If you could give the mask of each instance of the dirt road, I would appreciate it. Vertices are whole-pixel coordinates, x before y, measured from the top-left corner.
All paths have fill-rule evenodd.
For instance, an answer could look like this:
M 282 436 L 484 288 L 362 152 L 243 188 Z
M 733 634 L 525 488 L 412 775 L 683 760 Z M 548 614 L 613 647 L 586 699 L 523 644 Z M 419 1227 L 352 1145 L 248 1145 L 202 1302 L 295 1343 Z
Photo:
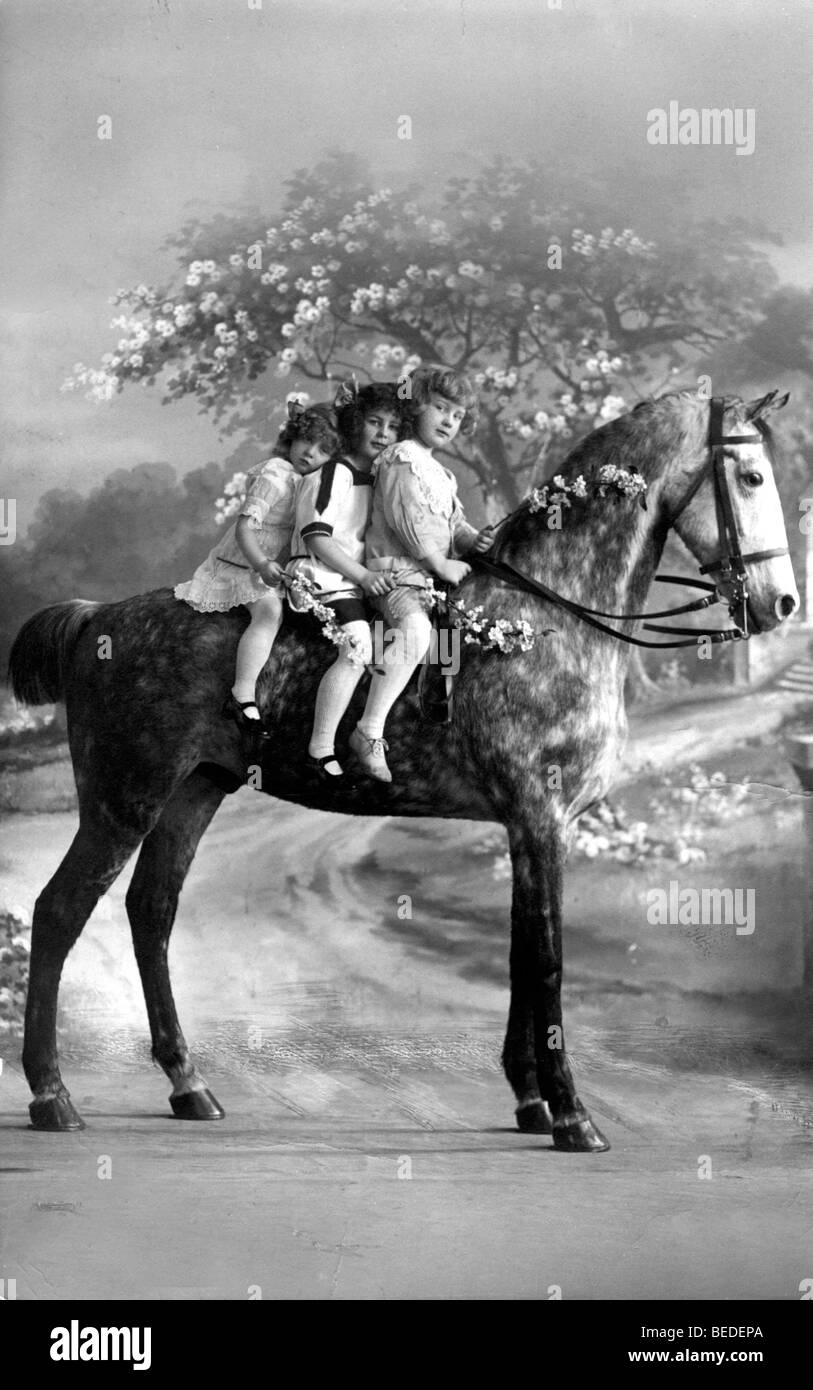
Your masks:
M 614 1147 L 605 1155 L 569 1157 L 513 1130 L 512 1099 L 497 1065 L 506 1005 L 508 883 L 493 879 L 489 860 L 473 851 L 483 828 L 454 823 L 354 821 L 283 807 L 247 791 L 228 799 L 205 839 L 184 893 L 172 947 L 176 994 L 188 1039 L 227 1115 L 221 1123 L 193 1125 L 171 1118 L 166 1079 L 150 1063 L 144 1013 L 122 905 L 129 869 L 95 914 L 66 966 L 62 999 L 62 1069 L 89 1128 L 74 1135 L 34 1134 L 26 1129 L 27 1098 L 17 1048 L 5 1048 L 0 1091 L 1 1278 L 17 1280 L 17 1298 L 531 1298 L 798 1298 L 800 1280 L 813 1274 L 811 1012 L 801 996 L 705 996 L 619 978 L 588 933 L 576 934 L 568 960 L 566 1019 L 582 1097 Z M 60 858 L 76 827 L 73 815 L 9 816 L 0 827 L 0 866 L 6 902 L 28 904 Z

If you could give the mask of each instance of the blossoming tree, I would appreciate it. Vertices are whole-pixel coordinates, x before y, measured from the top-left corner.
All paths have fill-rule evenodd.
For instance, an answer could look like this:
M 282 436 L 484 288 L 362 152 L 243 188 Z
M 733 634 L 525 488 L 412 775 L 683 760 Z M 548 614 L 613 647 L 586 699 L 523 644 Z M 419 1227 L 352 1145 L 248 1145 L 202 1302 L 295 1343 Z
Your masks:
M 107 400 L 130 382 L 162 383 L 167 401 L 193 395 L 228 431 L 242 428 L 263 441 L 274 375 L 302 388 L 356 372 L 362 378 L 391 379 L 421 361 L 438 361 L 470 372 L 479 388 L 483 416 L 476 435 L 453 446 L 494 509 L 511 508 L 555 466 L 577 437 L 628 408 L 628 403 L 689 368 L 718 339 L 745 332 L 775 278 L 765 257 L 751 247 L 743 230 L 710 223 L 693 237 L 674 230 L 667 244 L 647 239 L 631 228 L 598 225 L 599 214 L 550 198 L 542 169 L 506 160 L 489 163 L 476 178 L 453 178 L 439 195 L 377 187 L 347 156 L 334 155 L 289 180 L 282 212 L 264 228 L 221 218 L 206 226 L 186 227 L 173 243 L 182 250 L 183 281 L 174 287 L 139 286 L 117 292 L 119 343 L 96 370 L 78 364 L 67 386 Z

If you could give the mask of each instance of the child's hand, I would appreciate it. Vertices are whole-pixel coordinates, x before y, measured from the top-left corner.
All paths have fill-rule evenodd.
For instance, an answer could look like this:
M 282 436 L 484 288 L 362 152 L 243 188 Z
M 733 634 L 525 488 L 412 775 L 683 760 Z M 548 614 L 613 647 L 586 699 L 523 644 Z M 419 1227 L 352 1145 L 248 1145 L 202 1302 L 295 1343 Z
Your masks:
M 471 553 L 481 554 L 489 550 L 493 546 L 495 528 L 492 524 L 480 530 L 473 540 L 470 549 Z
M 283 568 L 276 562 L 272 560 L 266 560 L 259 568 L 257 572 L 266 584 L 273 587 L 281 578 L 284 572 Z
M 366 595 L 372 597 L 382 596 L 397 586 L 397 580 L 391 571 L 374 572 L 368 570 L 360 582 L 360 586 Z
M 471 571 L 471 567 L 468 563 L 458 560 L 448 560 L 436 569 L 437 576 L 452 586 L 458 585 Z

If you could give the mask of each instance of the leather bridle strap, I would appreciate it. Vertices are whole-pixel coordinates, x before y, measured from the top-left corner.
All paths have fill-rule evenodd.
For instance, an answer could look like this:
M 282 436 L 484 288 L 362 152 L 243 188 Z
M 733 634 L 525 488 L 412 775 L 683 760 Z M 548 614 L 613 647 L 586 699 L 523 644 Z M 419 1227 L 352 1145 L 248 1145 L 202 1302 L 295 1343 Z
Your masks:
M 661 633 L 686 635 L 688 641 L 652 642 L 625 634 L 599 620 L 605 618 L 620 621 L 670 616 L 700 610 L 724 599 L 717 585 L 675 576 L 656 576 L 657 582 L 677 584 L 709 590 L 706 597 L 680 607 L 649 614 L 616 614 L 590 609 L 557 593 L 504 561 L 481 555 L 471 557 L 473 565 L 515 587 L 549 601 L 597 629 L 631 645 L 659 649 L 693 646 L 702 638 L 716 644 L 748 638 L 748 583 L 745 565 L 790 554 L 787 547 L 741 554 L 738 530 L 725 467 L 725 445 L 763 443 L 762 434 L 725 436 L 722 432 L 725 407 L 724 398 L 714 397 L 710 403 L 708 445 L 710 450 L 719 542 L 724 554 L 700 568 L 700 574 L 720 574 L 723 582 L 733 589 L 728 608 L 738 625 L 732 629 L 675 628 L 644 621 L 645 629 Z M 693 499 L 708 475 L 703 466 L 669 524 L 671 528 Z
M 747 565 L 790 554 L 787 547 L 743 554 L 725 464 L 725 446 L 732 444 L 763 444 L 762 435 L 724 435 L 722 431 L 725 405 L 723 398 L 716 397 L 711 399 L 709 423 L 709 444 L 711 451 L 713 480 L 719 539 L 722 552 L 716 559 L 700 567 L 700 574 L 718 574 L 723 582 L 731 587 L 730 611 L 736 622 L 748 635 L 748 586 Z M 685 500 L 681 511 L 688 504 Z
M 519 571 L 506 562 L 490 558 L 486 555 L 470 556 L 473 567 L 504 581 L 511 586 L 548 601 L 600 631 L 630 645 L 659 649 L 686 647 L 696 647 L 699 639 L 703 638 L 715 644 L 741 639 L 743 634 L 738 628 L 712 631 L 699 628 L 674 628 L 652 623 L 645 623 L 646 629 L 667 634 L 685 634 L 687 640 L 664 642 L 654 642 L 631 636 L 609 626 L 587 609 Z M 635 619 L 635 615 L 610 615 L 618 620 Z

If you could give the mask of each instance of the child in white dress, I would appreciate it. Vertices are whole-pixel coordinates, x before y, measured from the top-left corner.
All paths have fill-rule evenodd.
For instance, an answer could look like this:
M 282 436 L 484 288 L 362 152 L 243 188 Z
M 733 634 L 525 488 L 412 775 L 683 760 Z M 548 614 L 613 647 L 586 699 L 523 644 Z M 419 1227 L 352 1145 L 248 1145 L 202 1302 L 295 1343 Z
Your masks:
M 432 578 L 453 589 L 472 568 L 460 556 L 487 551 L 493 542 L 493 527 L 478 531 L 467 522 L 457 496 L 456 477 L 434 457 L 434 451 L 448 447 L 459 433 L 469 433 L 476 425 L 476 396 L 465 376 L 445 367 L 421 366 L 411 374 L 409 398 L 401 403 L 411 437 L 389 447 L 376 459 L 372 518 L 366 541 L 366 564 L 370 571 L 389 574 L 394 582 L 391 592 L 374 599 L 374 604 L 403 638 L 388 645 L 384 658 L 384 674 L 374 674 L 364 713 L 350 737 L 350 746 L 367 774 L 381 781 L 392 781 L 385 757 L 384 727 L 389 711 L 428 650 L 431 632 L 427 596 L 421 591 Z
M 319 601 L 333 610 L 338 623 L 355 643 L 355 661 L 343 650 L 322 678 L 317 694 L 313 728 L 308 750 L 309 767 L 322 781 L 341 780 L 344 770 L 335 755 L 336 732 L 366 665 L 373 659 L 366 598 L 383 595 L 394 585 L 392 575 L 371 572 L 364 564 L 364 541 L 372 506 L 370 471 L 376 457 L 399 437 L 401 418 L 396 385 L 375 383 L 360 388 L 342 387 L 335 403 L 343 451 L 317 473 L 301 479 L 296 488 L 295 522 L 288 573 L 305 577 L 317 586 Z M 288 593 L 292 608 L 297 601 Z
M 294 521 L 294 495 L 298 479 L 319 470 L 340 445 L 335 414 L 327 404 L 308 407 L 292 402 L 273 457 L 250 471 L 240 513 L 189 580 L 174 587 L 175 596 L 201 612 L 222 612 L 243 604 L 252 618 L 237 647 L 235 680 L 222 714 L 234 720 L 244 734 L 265 732 L 256 698 L 256 681 L 271 652 L 283 616 L 283 565 L 288 556 Z

